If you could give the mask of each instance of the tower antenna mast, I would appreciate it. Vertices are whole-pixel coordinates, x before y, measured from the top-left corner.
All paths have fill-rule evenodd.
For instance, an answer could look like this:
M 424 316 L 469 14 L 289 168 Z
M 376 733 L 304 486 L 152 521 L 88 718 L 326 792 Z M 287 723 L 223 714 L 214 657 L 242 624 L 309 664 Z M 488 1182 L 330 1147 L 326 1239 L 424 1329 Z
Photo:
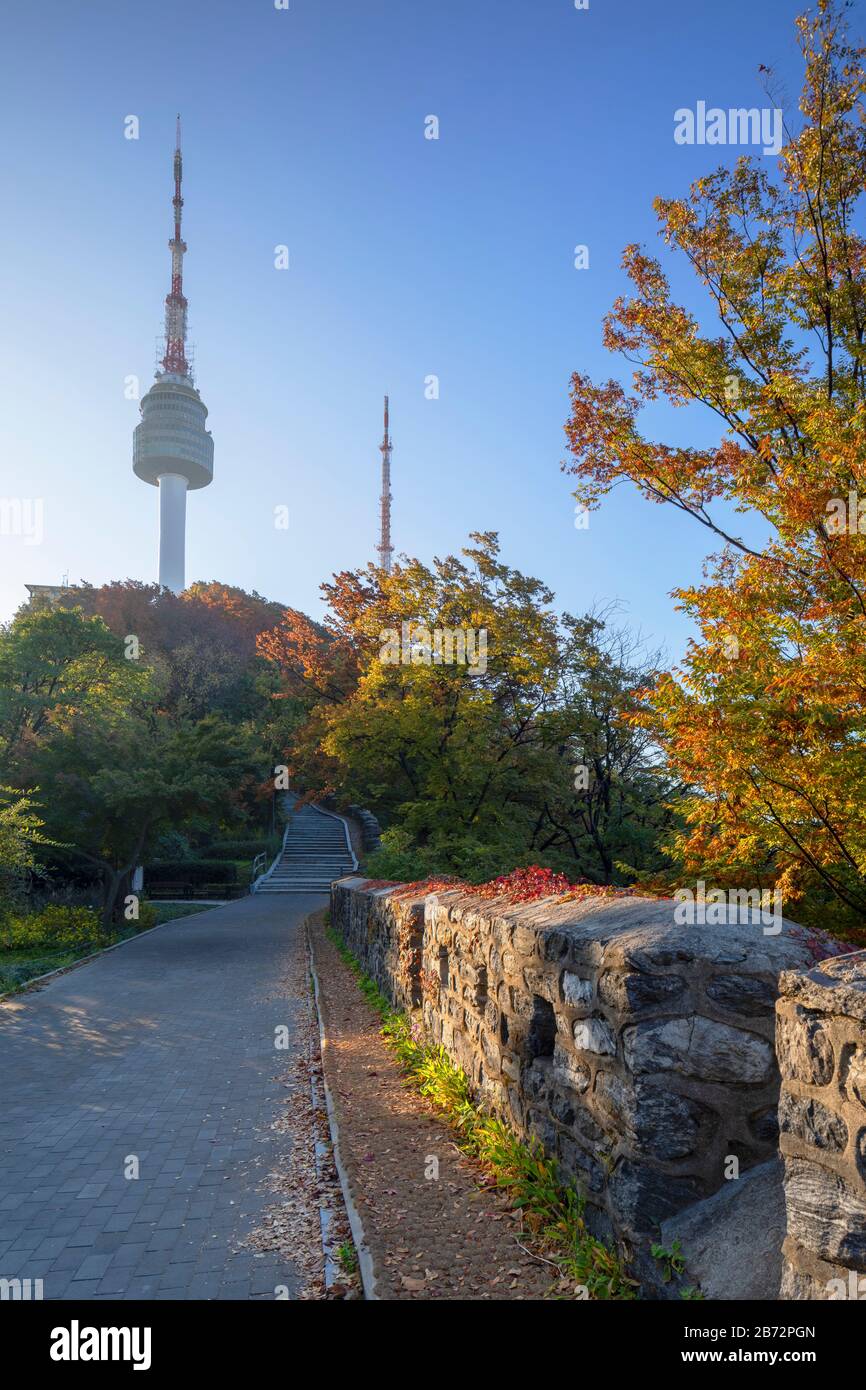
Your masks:
M 161 363 L 166 372 L 185 377 L 189 376 L 189 368 L 186 355 L 187 311 L 188 303 L 183 293 L 183 256 L 187 249 L 181 233 L 183 199 L 181 190 L 182 182 L 181 121 L 178 113 L 176 124 L 176 144 L 173 163 L 174 181 L 173 209 L 174 213 L 174 237 L 169 243 L 172 264 L 171 289 L 165 300 L 165 329 L 166 351 Z
M 380 566 L 386 574 L 391 574 L 393 550 L 391 542 L 391 503 L 390 478 L 392 443 L 390 436 L 389 421 L 389 396 L 384 397 L 384 435 L 380 450 L 382 454 L 382 488 L 380 500 L 380 542 L 377 548 L 380 560 Z

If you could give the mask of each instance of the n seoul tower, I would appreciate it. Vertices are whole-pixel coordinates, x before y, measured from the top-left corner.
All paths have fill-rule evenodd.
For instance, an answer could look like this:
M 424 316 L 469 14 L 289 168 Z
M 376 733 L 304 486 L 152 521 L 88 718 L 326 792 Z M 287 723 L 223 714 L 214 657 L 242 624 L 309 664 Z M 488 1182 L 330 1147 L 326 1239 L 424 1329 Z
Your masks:
M 182 168 L 180 119 L 178 115 L 174 159 L 174 237 L 169 243 L 172 263 L 171 289 L 165 300 L 165 352 L 154 384 L 140 403 L 141 422 L 134 429 L 133 470 L 139 478 L 159 488 L 160 508 L 159 554 L 159 584 L 179 593 L 185 588 L 185 533 L 187 489 L 203 488 L 213 481 L 213 440 L 205 425 L 208 413 L 195 386 L 186 356 L 187 302 L 182 289 L 183 256 L 187 249 L 181 235 L 182 199 L 181 192 Z

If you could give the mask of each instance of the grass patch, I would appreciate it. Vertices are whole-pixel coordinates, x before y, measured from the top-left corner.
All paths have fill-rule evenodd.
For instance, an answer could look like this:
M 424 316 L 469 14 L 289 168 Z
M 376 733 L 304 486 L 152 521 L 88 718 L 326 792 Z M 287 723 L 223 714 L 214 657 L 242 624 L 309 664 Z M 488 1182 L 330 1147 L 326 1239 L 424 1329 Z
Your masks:
M 336 1258 L 343 1272 L 349 1275 L 354 1275 L 358 1269 L 358 1261 L 356 1252 L 354 1246 L 349 1240 L 341 1244 L 337 1247 L 335 1252 Z
M 561 1180 L 557 1161 L 545 1155 L 538 1141 L 521 1141 L 501 1120 L 484 1112 L 474 1103 L 467 1075 L 451 1061 L 443 1047 L 426 1042 L 407 1017 L 396 1010 L 356 960 L 332 926 L 326 934 L 356 978 L 364 998 L 382 1020 L 382 1032 L 411 1082 L 456 1129 L 460 1148 L 483 1166 L 513 1207 L 523 1212 L 525 1228 L 539 1241 L 545 1255 L 561 1272 L 560 1297 L 576 1296 L 575 1284 L 584 1287 L 593 1300 L 632 1300 L 638 1297 L 638 1283 L 629 1278 L 617 1253 L 589 1233 L 584 1218 L 585 1200 L 575 1187 Z
M 14 992 L 41 975 L 70 966 L 83 957 L 132 938 L 150 927 L 210 909 L 207 905 L 191 903 L 176 904 L 156 902 L 141 905 L 146 909 L 139 923 L 124 923 L 109 934 L 99 933 L 93 939 L 83 940 L 78 944 L 58 943 L 56 950 L 48 941 L 37 941 L 31 946 L 22 945 L 21 949 L 7 949 L 0 951 L 0 994 Z
M 72 964 L 83 952 L 71 949 L 56 952 L 46 951 L 38 953 L 22 951 L 14 951 L 4 952 L 0 958 L 0 994 L 13 991 L 24 985 L 27 981 L 56 969 Z
M 161 925 L 166 922 L 201 912 L 212 910 L 207 904 L 185 903 L 169 903 L 156 901 L 149 904 L 155 913 L 156 917 L 155 925 Z

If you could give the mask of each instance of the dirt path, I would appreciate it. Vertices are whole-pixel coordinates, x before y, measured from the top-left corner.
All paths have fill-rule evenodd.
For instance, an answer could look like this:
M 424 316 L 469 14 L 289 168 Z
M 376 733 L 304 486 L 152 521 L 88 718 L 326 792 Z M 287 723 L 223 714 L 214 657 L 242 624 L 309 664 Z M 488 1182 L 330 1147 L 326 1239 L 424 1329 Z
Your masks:
M 361 1217 L 375 1270 L 375 1295 L 382 1299 L 521 1300 L 542 1298 L 550 1285 L 552 1271 L 522 1250 L 519 1242 L 520 1220 L 497 1191 L 485 1187 L 482 1171 L 458 1152 L 450 1127 L 435 1115 L 428 1103 L 408 1086 L 380 1032 L 379 1020 L 359 992 L 357 982 L 325 933 L 321 914 L 310 922 L 310 936 L 320 988 L 320 1003 L 326 1037 L 323 1065 L 339 1122 L 341 1154 L 352 1199 Z

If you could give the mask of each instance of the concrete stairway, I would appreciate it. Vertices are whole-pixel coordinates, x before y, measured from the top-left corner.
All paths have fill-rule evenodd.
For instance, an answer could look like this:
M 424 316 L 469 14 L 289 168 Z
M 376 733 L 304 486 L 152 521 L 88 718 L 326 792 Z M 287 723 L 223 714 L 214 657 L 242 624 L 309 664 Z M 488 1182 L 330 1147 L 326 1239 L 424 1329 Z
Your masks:
M 342 819 L 308 805 L 297 811 L 291 811 L 280 854 L 266 875 L 260 879 L 254 889 L 255 893 L 329 893 L 332 881 L 348 875 L 358 866 L 349 841 L 347 826 Z

